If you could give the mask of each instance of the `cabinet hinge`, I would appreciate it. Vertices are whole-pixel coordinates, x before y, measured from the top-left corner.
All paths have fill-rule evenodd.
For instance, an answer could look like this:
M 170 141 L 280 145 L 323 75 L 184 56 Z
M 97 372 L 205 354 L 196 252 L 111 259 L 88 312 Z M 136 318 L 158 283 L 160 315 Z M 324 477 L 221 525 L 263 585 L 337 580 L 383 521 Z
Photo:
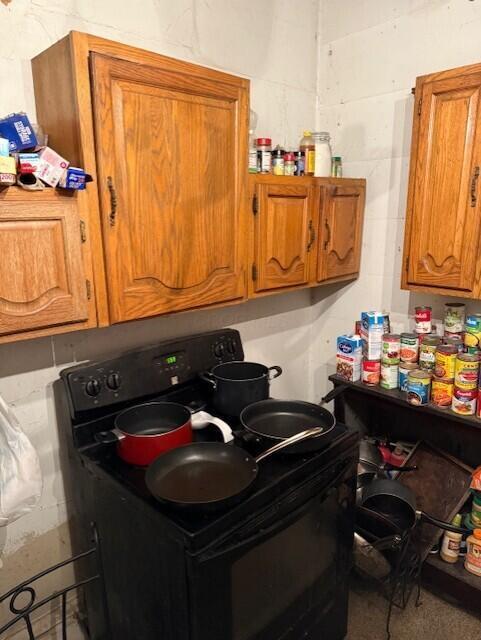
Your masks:
M 255 194 L 253 195 L 252 204 L 252 212 L 255 216 L 258 212 L 258 201 L 257 194 Z
M 86 288 L 87 300 L 90 300 L 91 298 L 91 283 L 89 279 L 86 279 Z
M 420 98 L 418 102 L 418 109 L 417 111 L 419 117 L 421 115 L 422 105 L 422 98 Z
M 80 220 L 80 232 L 81 242 L 84 243 L 85 243 L 87 239 L 86 230 L 86 225 L 84 220 Z
M 258 276 L 258 272 L 256 264 L 253 264 L 252 267 L 252 280 L 255 281 L 256 281 Z

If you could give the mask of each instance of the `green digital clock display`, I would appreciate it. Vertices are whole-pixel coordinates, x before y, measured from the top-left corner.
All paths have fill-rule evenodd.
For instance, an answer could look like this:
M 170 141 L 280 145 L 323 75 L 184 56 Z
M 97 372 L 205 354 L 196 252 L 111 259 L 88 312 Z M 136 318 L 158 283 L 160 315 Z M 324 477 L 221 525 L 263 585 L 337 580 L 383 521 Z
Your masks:
M 168 365 L 175 364 L 177 361 L 177 356 L 173 355 L 169 356 L 168 355 L 165 359 L 166 364 L 170 364 Z

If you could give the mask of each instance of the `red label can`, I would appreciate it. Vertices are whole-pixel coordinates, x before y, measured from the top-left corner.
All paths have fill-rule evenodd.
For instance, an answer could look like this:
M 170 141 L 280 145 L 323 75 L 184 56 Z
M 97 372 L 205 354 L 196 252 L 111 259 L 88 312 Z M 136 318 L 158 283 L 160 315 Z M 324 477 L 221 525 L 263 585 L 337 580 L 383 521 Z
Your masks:
M 428 306 L 419 306 L 415 308 L 415 318 L 416 332 L 422 334 L 431 333 L 432 329 L 432 308 Z
M 380 371 L 381 365 L 380 361 L 376 360 L 366 360 L 364 359 L 362 363 L 362 382 L 368 385 L 374 386 L 379 384 L 380 380 Z

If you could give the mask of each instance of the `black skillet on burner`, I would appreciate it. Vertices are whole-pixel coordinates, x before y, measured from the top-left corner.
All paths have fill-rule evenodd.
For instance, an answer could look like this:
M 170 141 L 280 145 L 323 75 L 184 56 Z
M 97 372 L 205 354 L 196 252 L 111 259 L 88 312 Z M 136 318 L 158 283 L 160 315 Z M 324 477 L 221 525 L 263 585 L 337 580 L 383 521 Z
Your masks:
M 274 446 L 255 458 L 238 446 L 216 442 L 197 442 L 172 449 L 158 457 L 149 467 L 145 477 L 147 486 L 152 495 L 160 501 L 174 507 L 195 510 L 211 510 L 231 506 L 237 503 L 249 492 L 258 474 L 258 463 L 265 458 L 285 448 L 307 439 L 320 436 L 323 432 L 323 427 L 317 427 L 295 434 L 290 438 L 277 442 Z
M 302 441 L 286 450 L 286 453 L 303 453 L 320 449 L 326 446 L 334 436 L 334 429 L 336 422 L 334 415 L 322 406 L 342 393 L 348 385 L 340 385 L 328 393 L 322 400 L 319 405 L 313 403 L 298 401 L 267 399 L 251 404 L 241 412 L 240 419 L 244 428 L 269 445 L 286 439 L 301 431 L 318 426 L 323 426 L 322 437 L 314 438 Z

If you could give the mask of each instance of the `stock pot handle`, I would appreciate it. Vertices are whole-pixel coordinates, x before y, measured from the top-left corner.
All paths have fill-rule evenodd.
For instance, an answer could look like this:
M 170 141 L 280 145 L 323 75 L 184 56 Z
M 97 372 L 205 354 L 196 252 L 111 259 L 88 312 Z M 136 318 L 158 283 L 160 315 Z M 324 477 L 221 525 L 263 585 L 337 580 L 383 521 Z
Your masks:
M 283 370 L 280 366 L 272 366 L 268 368 L 269 374 L 269 379 L 272 380 L 278 377 L 282 374 Z M 271 372 L 275 372 L 272 374 L 271 376 Z
M 214 378 L 213 374 L 209 372 L 201 372 L 203 373 L 199 373 L 199 377 L 203 380 L 208 383 L 212 386 L 214 390 L 217 388 L 217 383 Z

